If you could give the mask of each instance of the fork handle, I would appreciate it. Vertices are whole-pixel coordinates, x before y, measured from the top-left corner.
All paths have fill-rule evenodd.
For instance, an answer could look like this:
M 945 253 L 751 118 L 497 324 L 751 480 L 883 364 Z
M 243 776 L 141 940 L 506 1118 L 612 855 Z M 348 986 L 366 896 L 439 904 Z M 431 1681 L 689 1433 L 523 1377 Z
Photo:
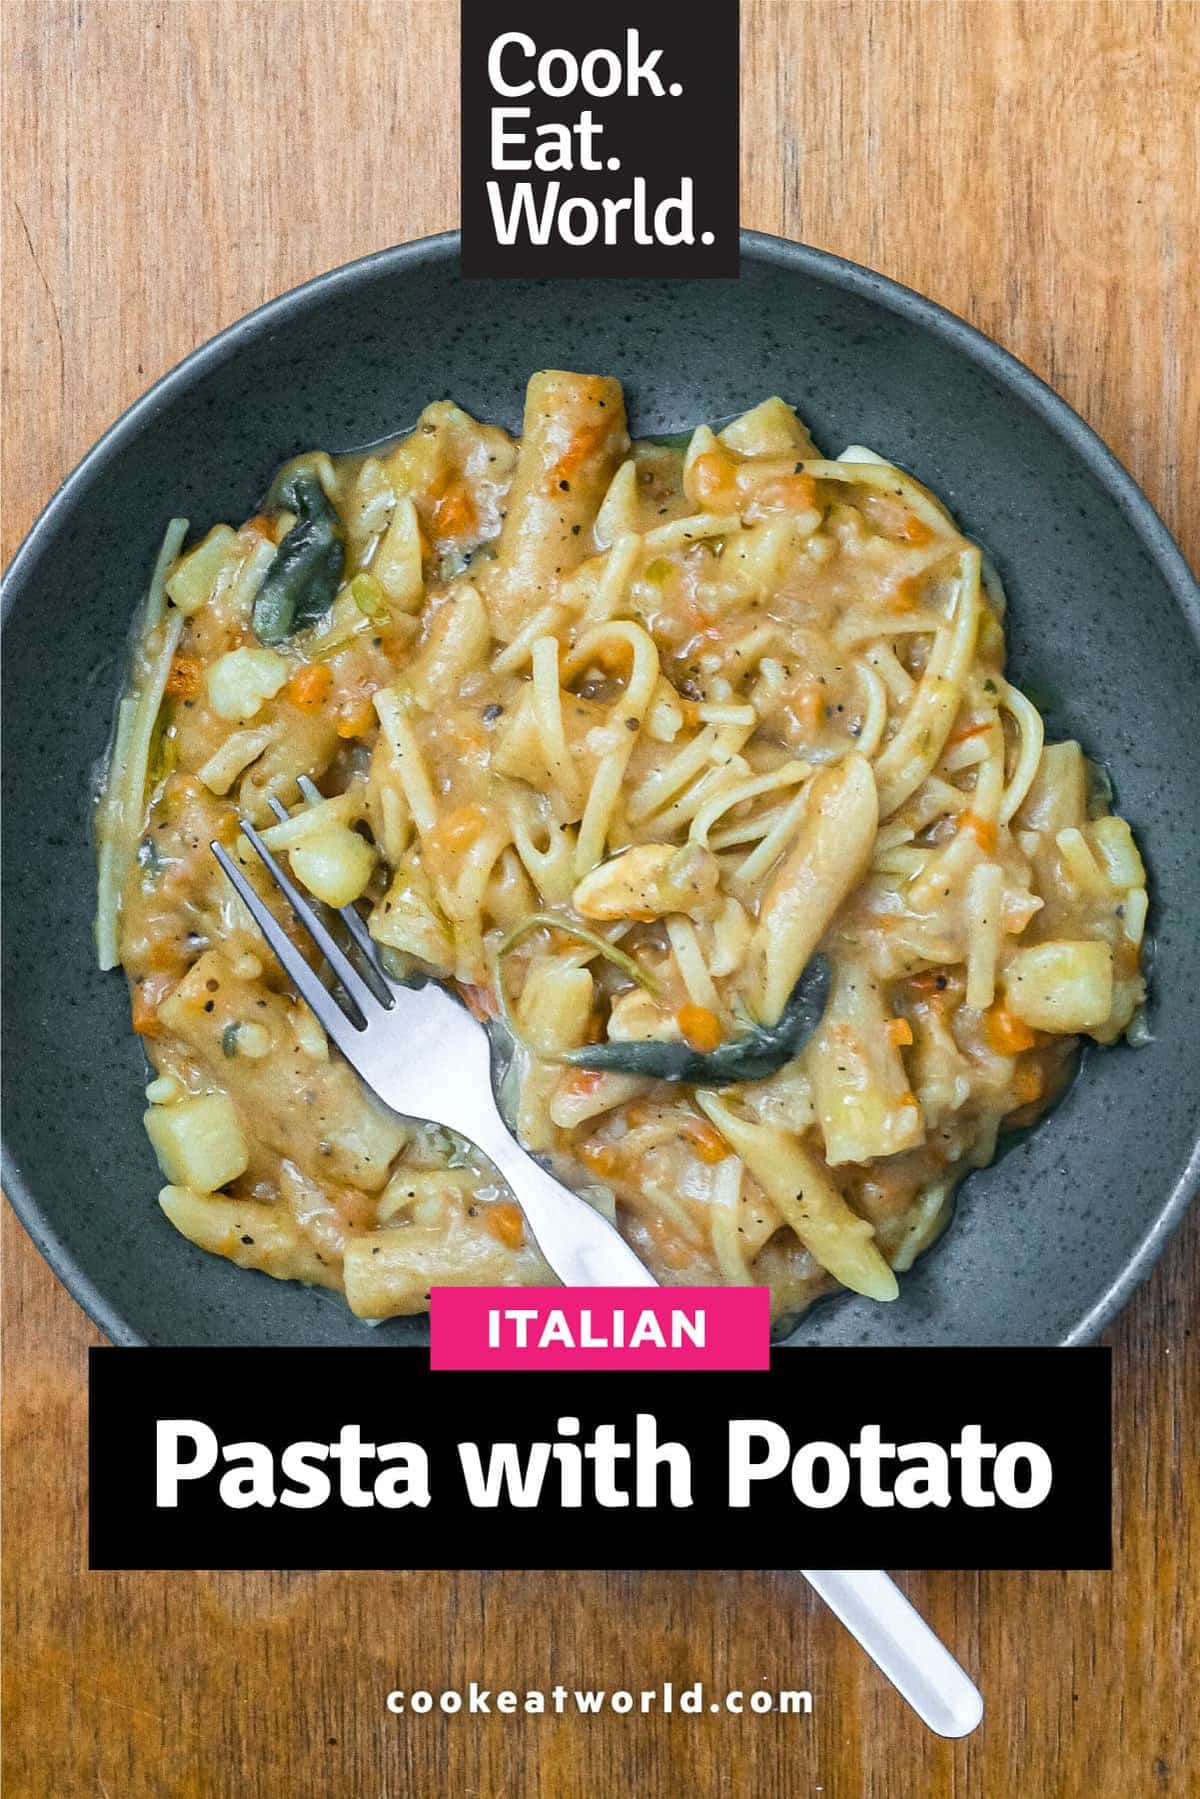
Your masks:
M 931 1730 L 944 1737 L 957 1738 L 970 1734 L 983 1718 L 983 1700 L 977 1688 L 918 1612 L 883 1571 L 800 1570 L 804 1576 Z
M 497 1129 L 484 1141 L 476 1136 L 475 1141 L 502 1174 L 516 1197 L 543 1258 L 566 1286 L 656 1287 L 659 1283 L 611 1224 L 589 1204 L 557 1180 L 506 1131 L 497 1116 Z

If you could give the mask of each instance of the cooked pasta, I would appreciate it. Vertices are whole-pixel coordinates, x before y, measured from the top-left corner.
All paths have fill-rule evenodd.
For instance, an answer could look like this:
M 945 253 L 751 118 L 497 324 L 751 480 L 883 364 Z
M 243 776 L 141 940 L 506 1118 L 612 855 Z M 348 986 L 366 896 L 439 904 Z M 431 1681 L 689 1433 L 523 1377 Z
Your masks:
M 340 1291 L 364 1319 L 424 1309 L 432 1283 L 534 1283 L 548 1276 L 510 1194 L 473 1150 L 440 1128 L 392 1117 L 368 1094 L 300 1002 L 208 850 L 219 838 L 283 918 L 287 911 L 238 831 L 244 815 L 320 901 L 359 905 L 393 972 L 451 984 L 510 1051 L 505 1102 L 517 1134 L 619 1227 L 664 1282 L 769 1284 L 776 1314 L 790 1316 L 838 1284 L 882 1301 L 945 1223 L 957 1181 L 992 1158 L 1001 1129 L 1032 1122 L 1065 1086 L 1081 1034 L 1110 1044 L 1139 1017 L 1146 878 L 1136 846 L 1076 742 L 1045 744 L 1038 709 L 1004 677 L 1003 594 L 992 567 L 921 483 L 860 445 L 823 460 L 794 410 L 778 397 L 685 441 L 631 443 L 618 381 L 551 370 L 530 380 L 521 440 L 438 402 L 394 445 L 351 456 L 302 456 L 280 473 L 262 512 L 184 549 L 184 521 L 169 530 L 142 618 L 98 816 L 100 963 L 128 972 L 134 1021 L 154 1068 L 145 1123 L 166 1179 L 161 1208 L 184 1236 L 246 1267 Z M 303 776 L 322 797 L 302 805 Z

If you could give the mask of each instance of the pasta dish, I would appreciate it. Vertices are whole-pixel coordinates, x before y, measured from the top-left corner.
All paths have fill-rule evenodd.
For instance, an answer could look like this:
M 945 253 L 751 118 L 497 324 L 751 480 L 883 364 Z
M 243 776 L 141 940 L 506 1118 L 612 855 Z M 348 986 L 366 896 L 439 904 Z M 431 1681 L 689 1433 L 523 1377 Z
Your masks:
M 168 529 L 141 618 L 97 814 L 100 964 L 127 970 L 134 1023 L 153 1065 L 145 1124 L 165 1177 L 162 1211 L 193 1242 L 251 1269 L 337 1290 L 365 1320 L 424 1310 L 433 1284 L 529 1284 L 550 1279 L 511 1196 L 473 1149 L 445 1130 L 391 1115 L 367 1092 L 299 1000 L 209 850 L 219 839 L 287 925 L 287 909 L 239 831 L 251 819 L 304 887 L 332 908 L 356 903 L 396 977 L 449 983 L 494 1034 L 506 1112 L 521 1141 L 611 1219 L 663 1282 L 769 1284 L 777 1317 L 840 1285 L 882 1301 L 946 1221 L 956 1183 L 994 1157 L 1000 1130 L 1032 1123 L 1066 1085 L 1081 1036 L 1110 1044 L 1140 1018 L 1146 886 L 1137 846 L 1077 742 L 1045 743 L 1039 711 L 1004 675 L 1004 594 L 989 560 L 918 481 L 860 445 L 827 460 L 783 399 L 678 439 L 631 442 L 617 380 L 548 370 L 529 381 L 521 440 L 439 401 L 399 441 L 351 456 L 305 455 L 284 466 L 258 514 L 185 545 L 185 520 Z

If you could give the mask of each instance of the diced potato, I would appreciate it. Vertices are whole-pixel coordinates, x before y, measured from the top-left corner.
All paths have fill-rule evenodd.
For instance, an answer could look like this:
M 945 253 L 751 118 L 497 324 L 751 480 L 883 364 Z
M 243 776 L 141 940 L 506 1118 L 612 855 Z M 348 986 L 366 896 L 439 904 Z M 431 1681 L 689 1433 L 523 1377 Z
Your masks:
M 265 699 L 272 698 L 287 681 L 290 670 L 287 660 L 268 649 L 243 647 L 226 653 L 215 661 L 208 671 L 207 684 L 210 704 L 219 717 L 244 723 L 257 713 Z
M 1093 838 L 1098 849 L 1110 882 L 1118 889 L 1141 888 L 1145 883 L 1145 869 L 1131 830 L 1127 822 L 1119 816 L 1106 816 L 1096 819 L 1091 828 Z
M 164 1175 L 172 1185 L 187 1187 L 198 1193 L 211 1193 L 243 1173 L 249 1165 L 249 1152 L 234 1103 L 226 1094 L 214 1093 L 149 1107 L 142 1120 Z
M 1061 1033 L 1087 1032 L 1103 1025 L 1110 1015 L 1113 998 L 1113 966 L 1110 946 L 1098 941 L 1052 941 L 1023 950 L 1015 956 L 1004 974 L 1007 1009 L 1032 1028 Z
M 719 433 L 720 441 L 742 455 L 792 455 L 800 459 L 818 459 L 819 453 L 808 431 L 791 406 L 778 396 L 773 396 L 736 418 Z
M 1081 826 L 1086 820 L 1086 766 L 1080 745 L 1072 740 L 1045 745 L 1034 780 L 1018 814 L 1018 820 L 1029 828 L 1053 837 L 1062 829 Z
M 190 616 L 212 597 L 222 576 L 233 569 L 243 553 L 243 546 L 237 533 L 228 525 L 220 524 L 209 531 L 205 538 L 181 559 L 165 584 L 167 594 L 180 612 Z
M 329 906 L 339 907 L 350 903 L 361 895 L 369 883 L 376 861 L 376 852 L 361 835 L 347 826 L 334 823 L 290 849 L 290 864 L 292 871 L 308 890 Z
M 259 978 L 238 976 L 229 957 L 216 949 L 205 952 L 158 1008 L 164 1030 L 180 1040 L 220 1084 L 230 1079 L 235 1068 L 238 1102 L 243 1116 L 252 1119 L 255 1141 L 297 1164 L 312 1180 L 349 1184 L 366 1192 L 376 1192 L 386 1184 L 390 1164 L 405 1142 L 406 1132 L 395 1116 L 372 1101 L 346 1061 L 330 1056 L 322 1027 L 304 1005 L 270 989 Z M 265 1027 L 272 1037 L 273 1051 L 262 1058 L 238 1058 L 232 1065 L 226 1051 L 228 1027 L 248 1020 Z

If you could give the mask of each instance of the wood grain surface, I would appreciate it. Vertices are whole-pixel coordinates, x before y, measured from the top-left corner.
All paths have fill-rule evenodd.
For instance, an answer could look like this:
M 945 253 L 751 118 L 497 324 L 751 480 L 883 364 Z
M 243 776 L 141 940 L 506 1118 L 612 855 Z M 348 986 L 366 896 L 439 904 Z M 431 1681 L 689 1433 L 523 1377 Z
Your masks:
M 1200 1376 L 1191 1316 L 1200 1277 L 1200 1217 L 1193 1216 L 1111 1335 L 1116 1361 L 1117 1572 L 1107 1575 L 906 1575 L 903 1583 L 984 1686 L 989 1711 L 981 1732 L 958 1746 L 929 1737 L 794 1575 L 98 1575 L 85 1572 L 85 1349 L 96 1335 L 5 1213 L 6 1791 L 15 1799 L 478 1795 L 739 1794 L 881 1799 L 950 1795 L 1183 1795 L 1197 1791 L 1200 1745 L 1188 1680 L 1200 1665 L 1200 1493 L 1195 1442 Z M 897 277 L 966 316 L 1029 362 L 1095 425 L 1141 482 L 1195 562 L 1200 551 L 1198 286 L 1200 15 L 1193 4 L 1075 0 L 743 0 L 743 223 L 825 246 Z M 5 0 L 5 559 L 58 482 L 126 404 L 192 347 L 267 297 L 351 257 L 455 223 L 457 200 L 457 5 L 441 0 Z M 394 1719 L 383 1708 L 388 1689 L 457 1684 L 474 1676 L 490 1687 L 703 1681 L 715 1688 L 811 1687 L 812 1717 Z

